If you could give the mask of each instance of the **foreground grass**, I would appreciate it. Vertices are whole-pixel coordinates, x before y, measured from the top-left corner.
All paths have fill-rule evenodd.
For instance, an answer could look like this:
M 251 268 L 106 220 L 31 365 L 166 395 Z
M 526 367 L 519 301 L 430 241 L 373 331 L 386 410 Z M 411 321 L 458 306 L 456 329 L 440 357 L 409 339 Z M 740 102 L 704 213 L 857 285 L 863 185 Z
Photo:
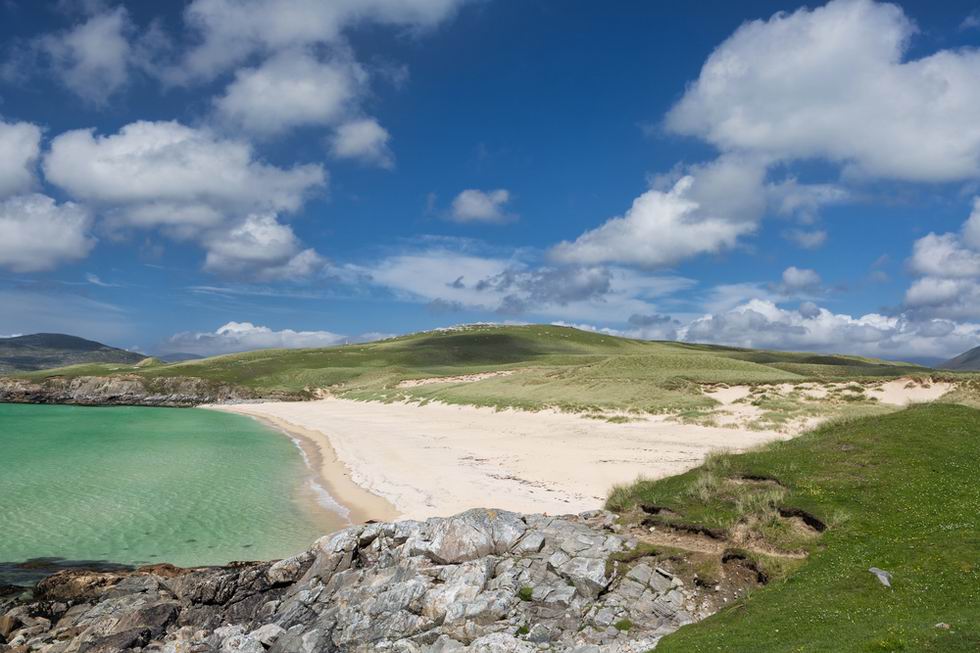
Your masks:
M 618 489 L 610 498 L 609 507 L 626 513 L 640 505 L 673 511 L 670 519 L 735 534 L 754 521 L 756 540 L 780 548 L 790 544 L 808 549 L 812 555 L 800 567 L 704 621 L 683 628 L 661 641 L 656 653 L 802 651 L 980 651 L 980 437 L 980 411 L 964 406 L 934 403 L 887 415 L 829 425 L 790 441 L 779 442 L 753 453 L 713 457 L 706 466 L 680 476 Z M 785 541 L 786 530 L 766 528 L 765 515 L 775 508 L 803 510 L 829 527 L 809 543 Z M 867 568 L 875 566 L 893 573 L 893 589 L 884 588 Z M 758 489 L 752 492 L 731 489 L 745 487 L 746 477 Z
M 538 409 L 550 406 L 573 411 L 630 411 L 652 413 L 707 410 L 715 403 L 700 392 L 701 384 L 747 384 L 797 382 L 809 379 L 876 378 L 932 373 L 926 368 L 856 357 L 740 349 L 669 342 L 639 341 L 557 326 L 533 325 L 525 326 L 478 326 L 422 333 L 371 343 L 319 349 L 257 351 L 172 364 L 116 365 L 83 365 L 22 375 L 39 380 L 52 376 L 104 375 L 126 373 L 149 378 L 192 376 L 267 391 L 302 393 L 314 388 L 329 388 L 336 395 L 355 399 L 434 401 L 508 408 Z M 444 383 L 407 388 L 398 386 L 403 381 L 510 369 L 514 374 L 467 383 Z

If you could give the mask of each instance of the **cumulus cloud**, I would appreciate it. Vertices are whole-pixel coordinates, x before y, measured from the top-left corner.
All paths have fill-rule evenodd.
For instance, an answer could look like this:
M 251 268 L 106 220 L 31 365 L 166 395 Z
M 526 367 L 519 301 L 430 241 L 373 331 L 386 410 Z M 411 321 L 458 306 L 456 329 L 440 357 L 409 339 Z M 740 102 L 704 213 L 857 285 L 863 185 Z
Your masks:
M 87 210 L 71 202 L 59 204 L 49 197 L 39 194 L 15 196 L 0 202 L 0 266 L 16 272 L 34 272 L 54 268 L 59 264 L 84 258 L 96 243 L 90 235 L 91 217 Z
M 237 322 L 231 321 L 212 332 L 180 332 L 169 338 L 161 347 L 162 353 L 186 353 L 206 356 L 239 352 L 259 349 L 286 348 L 312 348 L 333 346 L 343 343 L 347 338 L 343 335 L 327 331 L 297 331 L 286 329 L 277 331 L 265 326 L 259 326 L 249 322 Z
M 249 275 L 264 281 L 291 279 L 307 277 L 323 267 L 326 262 L 312 249 L 303 249 L 290 226 L 279 223 L 273 214 L 260 215 L 251 215 L 227 231 L 210 236 L 206 241 L 207 253 L 204 269 L 226 276 L 236 276 Z
M 35 183 L 35 165 L 40 153 L 41 130 L 38 126 L 25 122 L 8 123 L 0 120 L 0 198 L 16 193 L 30 190 Z
M 130 29 L 127 11 L 121 6 L 90 16 L 85 22 L 64 32 L 43 36 L 38 43 L 40 48 L 50 59 L 54 69 L 64 84 L 82 99 L 95 104 L 104 104 L 108 98 L 127 82 L 133 50 L 127 34 Z
M 678 336 L 678 330 L 681 326 L 681 322 L 668 315 L 654 314 L 633 314 L 628 319 L 629 328 L 621 333 L 625 336 L 648 340 L 676 340 Z
M 331 140 L 331 153 L 338 158 L 352 159 L 390 169 L 394 164 L 394 157 L 388 145 L 390 134 L 375 120 L 371 118 L 365 118 L 346 123 L 339 126 Z
M 503 189 L 498 189 L 485 191 L 476 189 L 468 189 L 461 192 L 453 199 L 449 216 L 454 221 L 464 223 L 480 222 L 487 223 L 499 223 L 511 220 L 514 216 L 506 212 L 505 206 L 511 199 L 510 191 Z
M 909 270 L 918 277 L 907 290 L 905 296 L 905 305 L 918 315 L 955 319 L 967 319 L 980 318 L 980 198 L 974 198 L 973 211 L 959 233 L 930 234 L 916 241 L 908 265 Z
M 665 127 L 670 132 L 698 137 L 719 148 L 719 160 L 686 169 L 687 178 L 670 189 L 656 185 L 637 199 L 628 213 L 555 248 L 558 259 L 580 263 L 619 262 L 651 267 L 673 264 L 683 259 L 728 249 L 754 230 L 767 210 L 812 226 L 790 230 L 785 235 L 804 248 L 818 248 L 826 239 L 826 232 L 813 227 L 822 206 L 852 200 L 851 192 L 839 184 L 802 184 L 793 175 L 778 183 L 765 180 L 777 165 L 807 160 L 827 160 L 842 167 L 845 179 L 882 179 L 940 183 L 980 177 L 980 53 L 974 49 L 944 50 L 916 59 L 906 58 L 915 27 L 899 6 L 864 0 L 834 0 L 821 8 L 798 10 L 743 24 L 709 56 L 699 75 L 665 117 Z
M 916 27 L 897 5 L 862 0 L 835 0 L 822 7 L 775 14 L 772 18 L 745 23 L 710 55 L 697 79 L 667 116 L 666 127 L 673 132 L 701 137 L 726 152 L 751 152 L 775 161 L 822 158 L 845 165 L 851 173 L 881 178 L 931 182 L 976 178 L 980 172 L 980 52 L 974 49 L 944 50 L 912 61 L 905 58 Z
M 574 241 L 564 241 L 553 248 L 552 255 L 557 261 L 580 264 L 594 264 L 612 262 L 624 263 L 651 268 L 671 265 L 695 255 L 716 252 L 733 247 L 739 236 L 754 231 L 756 224 L 753 220 L 736 219 L 728 213 L 716 213 L 694 199 L 696 179 L 691 176 L 684 176 L 668 191 L 651 189 L 636 199 L 629 210 L 622 216 L 611 219 L 599 227 L 583 234 Z
M 804 224 L 812 224 L 815 220 L 820 209 L 825 206 L 844 202 L 850 199 L 851 193 L 847 190 L 837 185 L 816 183 L 810 184 L 800 183 L 794 176 L 776 183 L 770 183 L 767 188 L 768 202 L 778 214 L 794 217 Z
M 223 95 L 215 100 L 215 107 L 220 119 L 233 126 L 262 136 L 271 136 L 296 127 L 335 124 L 352 111 L 364 90 L 367 76 L 363 69 L 354 62 L 340 56 L 323 62 L 308 51 L 291 49 L 273 55 L 257 67 L 240 69 Z
M 369 283 L 394 294 L 398 300 L 426 304 L 439 309 L 451 308 L 493 312 L 505 315 L 531 315 L 557 319 L 584 320 L 624 320 L 632 314 L 646 314 L 654 309 L 652 301 L 696 285 L 693 280 L 678 276 L 641 274 L 620 267 L 534 265 L 519 258 L 467 252 L 463 243 L 456 243 L 456 250 L 442 247 L 432 247 L 391 256 L 357 269 Z
M 352 25 L 370 23 L 420 29 L 433 27 L 450 16 L 465 0 L 335 0 L 328 2 L 316 0 L 193 0 L 184 11 L 184 21 L 198 37 L 198 42 L 188 49 L 179 66 L 170 72 L 170 77 L 176 80 L 208 79 L 241 63 L 254 54 L 269 54 L 292 48 L 339 43 L 344 30 Z
M 727 311 L 697 318 L 680 330 L 680 337 L 686 341 L 713 343 L 747 347 L 847 353 L 898 358 L 913 356 L 948 357 L 974 346 L 980 336 L 980 324 L 968 323 L 956 324 L 947 320 L 929 319 L 914 319 L 907 315 L 889 316 L 872 313 L 857 317 L 844 314 L 836 314 L 812 304 L 806 304 L 798 311 L 784 309 L 767 300 L 752 300 Z
M 222 139 L 208 131 L 185 126 L 177 122 L 139 122 L 127 124 L 116 134 L 101 136 L 88 129 L 65 132 L 53 140 L 43 162 L 46 178 L 79 198 L 103 204 L 128 208 L 160 206 L 220 210 L 249 208 L 293 212 L 300 207 L 309 192 L 325 184 L 326 176 L 321 166 L 310 164 L 284 169 L 266 164 L 256 158 L 250 145 L 242 141 Z M 189 215 L 177 210 L 170 219 L 164 211 L 152 218 L 179 225 L 200 220 L 200 214 Z
M 821 278 L 817 272 L 811 269 L 803 269 L 791 266 L 782 273 L 782 284 L 781 288 L 787 293 L 791 293 L 803 291 L 811 291 L 819 288 L 822 282 Z
M 817 249 L 826 243 L 828 236 L 827 231 L 822 229 L 807 230 L 803 229 L 796 229 L 788 231 L 783 235 L 803 249 Z
M 311 251 L 301 251 L 290 227 L 277 223 L 275 215 L 299 209 L 308 195 L 326 184 L 326 174 L 320 165 L 301 165 L 285 170 L 257 160 L 249 144 L 221 138 L 208 131 L 189 127 L 173 122 L 138 122 L 127 125 L 114 135 L 100 136 L 89 130 L 70 131 L 55 137 L 42 163 L 47 180 L 104 211 L 111 226 L 129 228 L 162 228 L 173 237 L 200 241 L 209 251 L 206 268 L 223 273 L 252 273 L 261 278 L 283 277 L 289 274 L 301 275 L 315 268 L 320 259 Z
M 477 292 L 491 292 L 502 297 L 496 311 L 507 314 L 523 314 L 533 307 L 544 305 L 565 306 L 572 302 L 603 301 L 612 289 L 612 271 L 602 267 L 545 267 L 530 269 L 519 267 L 510 267 L 497 274 L 478 280 L 474 287 Z

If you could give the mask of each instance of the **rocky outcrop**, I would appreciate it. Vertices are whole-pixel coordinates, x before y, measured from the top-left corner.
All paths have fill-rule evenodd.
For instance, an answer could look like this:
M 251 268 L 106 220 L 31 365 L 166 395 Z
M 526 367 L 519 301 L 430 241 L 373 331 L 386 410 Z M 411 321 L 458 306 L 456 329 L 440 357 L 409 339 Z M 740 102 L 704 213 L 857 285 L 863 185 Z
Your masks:
M 664 635 L 708 612 L 702 591 L 641 554 L 636 541 L 614 532 L 614 516 L 601 511 L 573 517 L 551 517 L 478 509 L 444 519 L 358 525 L 322 538 L 303 554 L 274 563 L 241 563 L 223 568 L 183 570 L 165 566 L 131 572 L 61 572 L 39 583 L 33 597 L 0 615 L 0 649 L 25 653 L 99 653 L 117 651 L 291 653 L 388 651 L 406 653 L 573 651 L 581 653 L 625 653 L 647 651 Z
M 210 403 L 229 403 L 262 399 L 269 400 L 289 400 L 305 398 L 287 393 L 261 393 L 244 387 L 212 382 L 205 379 L 193 377 L 163 377 L 149 378 L 131 374 L 127 375 L 64 377 L 51 377 L 38 381 L 15 378 L 0 378 L 0 403 L 70 404 L 83 405 L 131 405 L 184 407 Z

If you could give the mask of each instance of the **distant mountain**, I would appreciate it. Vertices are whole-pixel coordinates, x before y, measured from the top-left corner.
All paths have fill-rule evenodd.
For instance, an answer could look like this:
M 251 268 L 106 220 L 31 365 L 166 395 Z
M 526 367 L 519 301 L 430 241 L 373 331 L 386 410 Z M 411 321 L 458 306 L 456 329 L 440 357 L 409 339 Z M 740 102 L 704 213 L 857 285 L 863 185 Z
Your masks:
M 909 363 L 930 368 L 940 368 L 944 363 L 945 359 L 940 357 L 910 356 L 891 359 L 899 362 Z
M 41 333 L 0 339 L 0 373 L 15 371 L 31 371 L 84 363 L 121 363 L 134 364 L 146 358 L 144 355 L 105 345 L 101 343 L 70 335 Z
M 958 356 L 943 363 L 940 367 L 944 369 L 964 371 L 980 371 L 980 345 Z

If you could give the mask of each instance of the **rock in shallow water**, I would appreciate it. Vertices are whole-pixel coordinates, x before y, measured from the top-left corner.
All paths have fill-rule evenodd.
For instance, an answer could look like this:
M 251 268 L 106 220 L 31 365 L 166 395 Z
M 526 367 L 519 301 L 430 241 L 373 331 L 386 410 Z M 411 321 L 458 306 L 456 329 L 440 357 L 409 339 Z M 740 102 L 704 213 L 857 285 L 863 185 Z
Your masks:
M 621 653 L 648 650 L 665 634 L 692 620 L 695 610 L 668 571 L 639 562 L 629 569 L 614 558 L 636 546 L 630 539 L 612 533 L 608 514 L 592 512 L 578 517 L 552 517 L 479 509 L 446 518 L 355 526 L 322 538 L 308 551 L 287 560 L 207 569 L 125 573 L 64 572 L 44 580 L 32 602 L 16 607 L 0 617 L 8 640 L 0 649 L 52 653 L 89 653 L 120 650 L 191 652 L 303 653 L 388 651 L 410 653 L 434 652 L 589 651 Z M 626 633 L 610 626 L 627 618 L 632 625 Z

